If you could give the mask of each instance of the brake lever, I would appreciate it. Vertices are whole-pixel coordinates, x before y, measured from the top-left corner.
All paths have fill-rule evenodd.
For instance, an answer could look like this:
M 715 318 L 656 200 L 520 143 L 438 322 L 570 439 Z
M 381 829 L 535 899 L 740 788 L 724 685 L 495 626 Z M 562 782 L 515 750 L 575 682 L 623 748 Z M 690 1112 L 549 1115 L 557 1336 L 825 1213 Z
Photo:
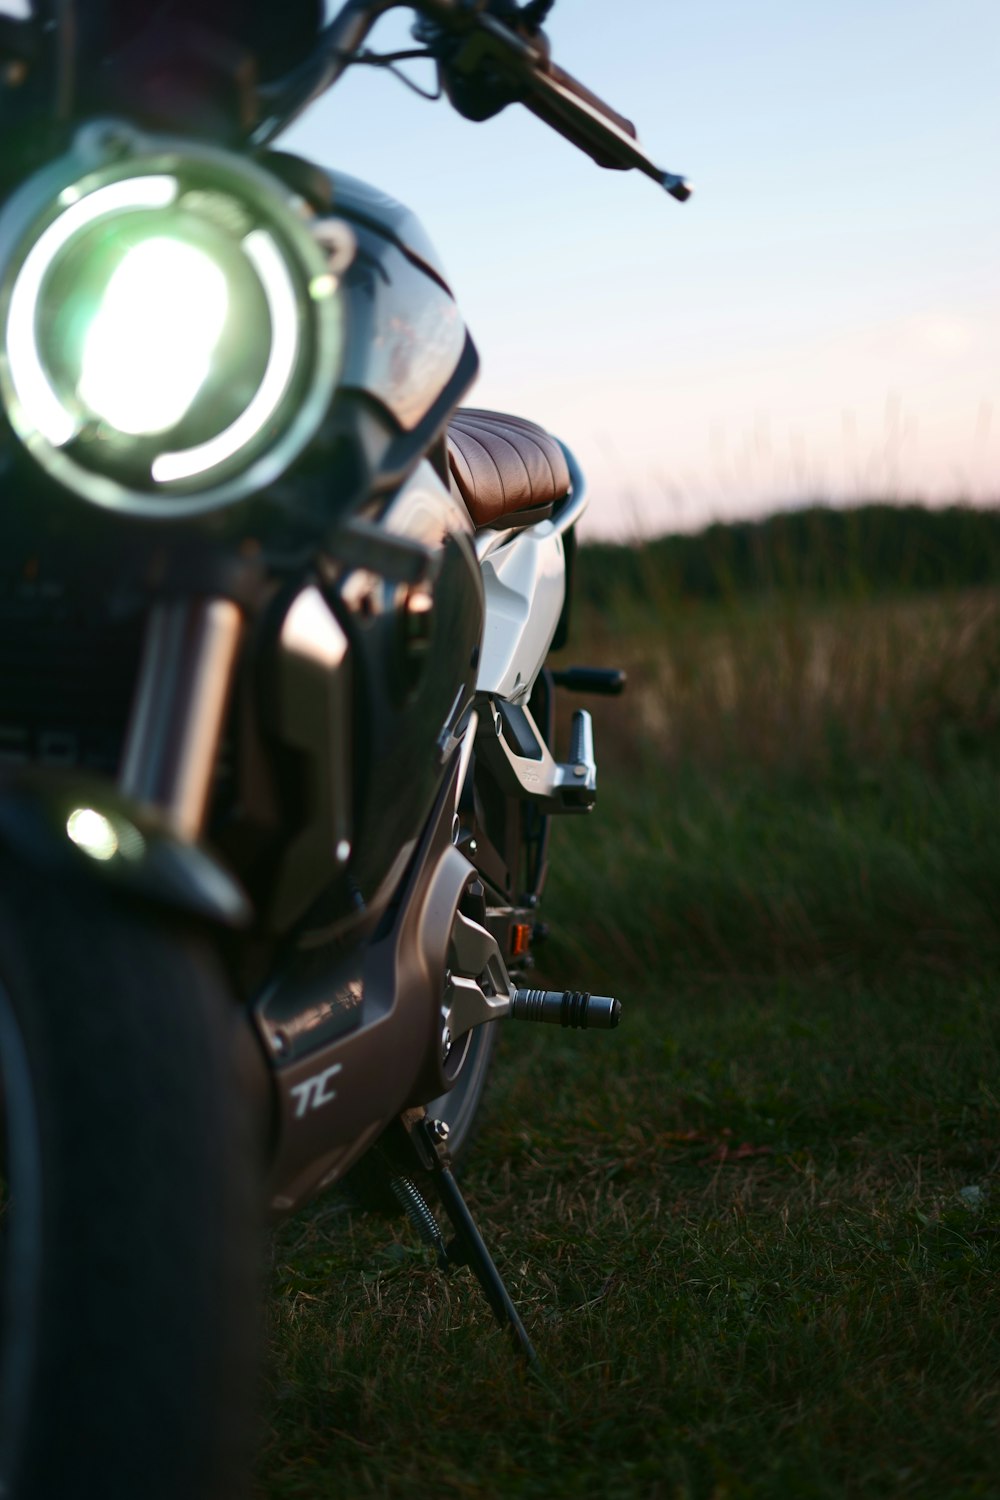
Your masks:
M 599 109 L 584 95 L 566 86 L 567 75 L 538 70 L 534 76 L 529 94 L 524 101 L 526 107 L 602 165 L 621 170 L 636 169 L 659 184 L 668 194 L 681 203 L 691 198 L 692 189 L 684 177 L 661 168 L 648 156 L 635 135 L 631 135 L 609 114 Z
M 475 121 L 489 118 L 511 103 L 520 102 L 602 166 L 623 170 L 638 169 L 683 203 L 692 191 L 682 176 L 658 168 L 627 128 L 628 122 L 550 62 L 547 38 L 539 28 L 526 39 L 489 12 L 487 0 L 349 0 L 326 27 L 312 55 L 293 73 L 258 91 L 263 117 L 248 136 L 254 147 L 266 145 L 314 100 L 334 84 L 358 53 L 377 20 L 387 11 L 408 3 L 419 13 L 416 34 L 433 48 L 449 99 L 460 114 Z M 539 19 L 551 8 L 539 2 L 536 13 Z
M 550 61 L 547 39 L 542 31 L 525 38 L 482 7 L 466 13 L 466 28 L 458 35 L 443 22 L 454 15 L 454 0 L 426 0 L 421 12 L 428 22 L 416 34 L 436 48 L 446 94 L 458 112 L 475 121 L 490 118 L 511 103 L 520 102 L 602 166 L 620 170 L 638 169 L 682 203 L 692 195 L 685 178 L 658 167 L 641 146 L 630 123 Z M 441 23 L 434 19 L 435 9 L 441 16 Z

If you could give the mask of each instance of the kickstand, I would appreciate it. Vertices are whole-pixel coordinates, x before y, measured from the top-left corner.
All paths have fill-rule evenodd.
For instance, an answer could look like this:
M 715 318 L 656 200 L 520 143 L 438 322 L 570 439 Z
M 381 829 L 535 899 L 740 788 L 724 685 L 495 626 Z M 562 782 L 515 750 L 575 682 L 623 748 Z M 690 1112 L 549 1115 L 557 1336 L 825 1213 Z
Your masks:
M 442 1204 L 455 1232 L 455 1238 L 447 1249 L 450 1263 L 468 1265 L 478 1281 L 499 1323 L 509 1328 L 517 1350 L 535 1372 L 540 1371 L 540 1362 L 503 1280 L 489 1252 L 451 1171 L 443 1166 L 434 1174 Z
M 516 1349 L 534 1373 L 540 1373 L 540 1362 L 503 1280 L 487 1248 L 450 1168 L 446 1144 L 447 1128 L 443 1122 L 427 1118 L 422 1112 L 408 1111 L 402 1123 L 422 1167 L 432 1175 L 444 1210 L 453 1228 L 454 1238 L 446 1248 L 446 1265 L 467 1265 L 476 1277 L 499 1324 L 509 1329 Z

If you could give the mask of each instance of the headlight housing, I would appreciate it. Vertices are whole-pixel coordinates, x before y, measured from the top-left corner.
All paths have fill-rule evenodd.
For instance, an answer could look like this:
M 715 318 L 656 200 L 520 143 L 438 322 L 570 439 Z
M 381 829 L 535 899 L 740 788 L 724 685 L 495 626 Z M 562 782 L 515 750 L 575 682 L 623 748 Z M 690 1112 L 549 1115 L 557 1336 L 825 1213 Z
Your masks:
M 68 154 L 24 183 L 0 214 L 0 392 L 12 427 L 39 463 L 70 489 L 91 502 L 120 511 L 170 517 L 201 513 L 265 488 L 283 473 L 313 437 L 329 407 L 342 363 L 344 339 L 337 274 L 345 262 L 345 226 L 332 262 L 309 231 L 310 212 L 278 180 L 242 158 L 202 144 L 147 136 L 115 120 L 84 126 Z

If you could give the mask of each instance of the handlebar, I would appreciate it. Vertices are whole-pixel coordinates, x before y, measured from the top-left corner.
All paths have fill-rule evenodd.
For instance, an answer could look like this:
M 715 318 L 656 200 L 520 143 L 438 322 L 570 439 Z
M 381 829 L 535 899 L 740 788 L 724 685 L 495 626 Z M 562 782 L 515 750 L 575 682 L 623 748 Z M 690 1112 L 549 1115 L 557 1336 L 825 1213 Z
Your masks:
M 401 0 L 348 0 L 344 6 L 324 29 L 313 51 L 301 65 L 276 83 L 260 89 L 259 96 L 265 111 L 264 117 L 249 137 L 254 147 L 267 145 L 338 81 L 350 63 L 353 54 L 359 52 L 368 35 L 381 17 L 399 4 Z
M 489 8 L 491 0 L 349 0 L 325 29 L 315 50 L 302 66 L 271 89 L 260 90 L 268 114 L 250 138 L 255 145 L 267 144 L 311 103 L 338 80 L 382 15 L 405 3 L 421 17 L 447 93 L 462 114 L 482 120 L 512 102 L 519 102 L 603 167 L 620 170 L 635 169 L 654 180 L 678 201 L 686 201 L 691 191 L 683 177 L 660 169 L 640 146 L 634 125 L 550 60 L 544 35 L 539 31 L 527 35 L 507 22 L 517 15 L 517 6 L 501 7 L 502 19 Z

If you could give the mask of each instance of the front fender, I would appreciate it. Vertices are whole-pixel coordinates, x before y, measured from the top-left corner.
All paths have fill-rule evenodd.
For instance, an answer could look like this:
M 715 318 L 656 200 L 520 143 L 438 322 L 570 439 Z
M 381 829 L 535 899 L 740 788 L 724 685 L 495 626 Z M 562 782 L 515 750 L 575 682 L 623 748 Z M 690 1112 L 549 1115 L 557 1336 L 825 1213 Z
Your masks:
M 71 773 L 31 770 L 0 779 L 0 845 L 36 868 L 57 878 L 95 878 L 123 895 L 174 908 L 227 927 L 245 927 L 252 917 L 252 905 L 234 877 L 205 848 L 178 837 L 152 809 L 132 802 L 106 781 Z

